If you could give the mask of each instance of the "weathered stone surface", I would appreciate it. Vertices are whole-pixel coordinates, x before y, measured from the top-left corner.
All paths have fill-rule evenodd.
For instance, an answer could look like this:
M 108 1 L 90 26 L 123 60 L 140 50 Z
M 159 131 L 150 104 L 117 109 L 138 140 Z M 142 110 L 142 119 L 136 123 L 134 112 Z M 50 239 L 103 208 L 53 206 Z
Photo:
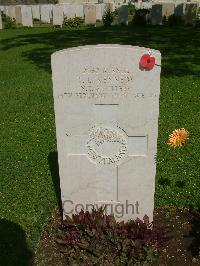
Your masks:
M 51 15 L 51 9 L 50 5 L 41 5 L 41 21 L 45 23 L 50 23 Z
M 10 18 L 15 19 L 16 15 L 15 14 L 15 6 L 8 6 L 8 14 Z
M 30 6 L 25 6 L 26 5 L 22 6 L 16 6 L 15 9 L 16 23 L 19 24 L 24 25 L 22 26 L 32 27 L 33 25 L 32 11 Z
M 22 20 L 22 25 L 25 26 L 29 27 L 33 27 L 33 24 L 32 11 L 30 6 L 21 6 Z
M 102 21 L 104 15 L 109 8 L 111 11 L 110 5 L 105 3 L 101 3 L 103 4 L 97 4 L 96 7 L 96 20 Z
M 146 213 L 152 222 L 153 216 L 156 166 L 155 157 L 157 150 L 160 80 L 160 68 L 161 60 L 159 51 L 152 51 L 156 61 L 155 67 L 149 71 L 140 69 L 139 62 L 142 55 L 148 53 L 148 49 L 139 47 L 115 45 L 96 45 L 79 47 L 58 51 L 52 55 L 52 67 L 54 104 L 56 123 L 57 147 L 58 153 L 61 194 L 64 213 L 70 215 L 80 210 L 89 208 L 87 204 L 91 204 L 95 207 L 104 206 L 107 213 L 113 212 L 119 220 L 126 220 L 137 217 L 142 218 Z
M 88 5 L 84 5 L 84 9 L 85 23 L 87 25 L 95 25 L 96 23 L 96 7 L 95 5 L 91 5 L 87 4 Z
M 54 6 L 53 7 L 53 25 L 55 25 L 62 26 L 63 24 L 64 17 L 63 6 L 61 5 L 56 5 Z
M 163 18 L 165 16 L 167 18 L 172 15 L 174 14 L 175 10 L 175 4 L 173 3 L 163 3 L 162 5 L 163 11 L 162 9 L 162 14 Z
M 22 24 L 22 17 L 21 6 L 16 6 L 15 9 L 16 23 L 18 24 Z
M 33 5 L 31 6 L 33 18 L 34 19 L 40 20 L 41 19 L 40 14 L 40 5 Z
M 79 17 L 84 18 L 83 5 L 79 4 L 63 4 L 64 14 L 64 16 L 68 18 L 68 19 L 71 18 Z

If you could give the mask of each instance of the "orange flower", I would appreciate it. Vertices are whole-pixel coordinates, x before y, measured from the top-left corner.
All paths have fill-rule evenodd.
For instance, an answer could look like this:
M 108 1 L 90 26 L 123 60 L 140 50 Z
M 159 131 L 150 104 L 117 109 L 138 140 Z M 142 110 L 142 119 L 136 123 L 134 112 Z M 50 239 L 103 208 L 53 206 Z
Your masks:
M 175 148 L 178 147 L 183 146 L 189 138 L 189 132 L 183 128 L 179 129 L 175 129 L 169 137 L 168 144 L 173 147 Z

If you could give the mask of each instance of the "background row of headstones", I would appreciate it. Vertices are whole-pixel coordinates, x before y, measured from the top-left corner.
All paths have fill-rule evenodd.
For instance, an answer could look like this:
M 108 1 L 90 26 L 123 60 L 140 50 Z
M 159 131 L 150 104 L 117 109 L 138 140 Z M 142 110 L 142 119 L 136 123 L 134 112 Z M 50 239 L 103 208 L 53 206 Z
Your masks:
M 71 18 L 79 17 L 84 18 L 90 20 L 90 16 L 94 17 L 96 23 L 96 19 L 101 21 L 103 16 L 107 9 L 115 10 L 111 4 L 84 5 L 74 4 L 60 4 L 58 5 L 35 5 L 29 6 L 25 5 L 11 6 L 0 6 L 0 10 L 9 17 L 16 20 L 16 23 L 31 27 L 33 26 L 33 20 L 37 20 L 46 23 L 50 23 L 52 19 L 53 25 L 62 25 L 64 17 Z M 87 20 L 86 23 L 87 25 Z
M 11 18 L 16 20 L 16 24 L 21 24 L 24 26 L 33 27 L 33 20 L 37 20 L 45 23 L 49 23 L 52 21 L 53 25 L 63 26 L 62 25 L 65 17 L 69 18 L 73 18 L 78 17 L 85 18 L 85 24 L 95 24 L 97 20 L 101 21 L 107 9 L 114 11 L 116 7 L 118 10 L 118 22 L 124 24 L 128 24 L 128 5 L 119 5 L 117 6 L 113 3 L 104 3 L 100 4 L 68 4 L 46 5 L 34 5 L 30 6 L 26 5 L 10 6 L 0 6 L 0 10 L 5 14 Z M 167 18 L 171 15 L 174 14 L 178 16 L 182 16 L 184 19 L 186 24 L 191 24 L 196 17 L 197 13 L 198 5 L 197 3 L 181 3 L 165 2 L 153 4 L 149 2 L 145 3 L 144 2 L 138 6 L 138 3 L 135 4 L 137 9 L 143 8 L 151 10 L 150 17 L 151 23 L 155 25 L 162 24 L 163 17 Z M 2 28 L 2 22 L 0 18 L 0 28 Z

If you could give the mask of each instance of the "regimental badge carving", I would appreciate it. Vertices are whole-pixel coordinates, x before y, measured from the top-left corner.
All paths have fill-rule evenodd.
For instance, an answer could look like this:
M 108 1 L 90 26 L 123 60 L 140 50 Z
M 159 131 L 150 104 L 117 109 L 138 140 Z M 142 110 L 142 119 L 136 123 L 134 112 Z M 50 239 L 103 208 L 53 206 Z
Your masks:
M 117 127 L 99 126 L 95 126 L 90 130 L 89 134 L 89 138 L 86 144 L 88 158 L 93 162 L 97 164 L 116 164 L 118 165 L 127 154 L 127 142 L 125 133 L 119 128 Z

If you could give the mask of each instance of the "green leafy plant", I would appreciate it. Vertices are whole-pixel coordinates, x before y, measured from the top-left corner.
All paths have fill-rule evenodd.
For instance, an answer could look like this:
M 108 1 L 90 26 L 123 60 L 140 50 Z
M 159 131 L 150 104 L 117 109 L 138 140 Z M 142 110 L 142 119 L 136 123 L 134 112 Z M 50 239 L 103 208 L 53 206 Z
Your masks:
M 129 3 L 128 4 L 128 15 L 134 16 L 136 12 L 135 6 L 133 4 Z
M 107 26 L 105 27 L 110 26 L 111 26 L 111 25 L 113 22 L 115 18 L 115 12 L 111 12 L 111 11 L 109 8 L 104 15 L 103 18 L 103 22 L 104 26 Z
M 148 216 L 144 217 L 144 221 L 138 220 L 131 220 L 127 222 L 116 222 L 116 221 L 113 215 L 108 215 L 104 214 L 103 209 L 96 210 L 94 209 L 90 212 L 86 212 L 82 211 L 78 214 L 72 215 L 72 218 L 66 216 L 66 221 L 65 219 L 56 242 L 62 245 L 61 251 L 67 254 L 68 261 L 66 263 L 69 265 L 110 265 L 111 261 L 113 265 L 134 265 L 138 263 L 145 263 L 153 261 L 157 256 L 159 238 L 157 233 L 149 227 Z
M 84 19 L 80 17 L 77 17 L 73 18 L 68 18 L 70 19 L 65 18 L 63 22 L 63 25 L 67 27 L 72 28 L 81 27 L 79 26 L 83 25 L 84 21 Z
M 138 9 L 140 10 L 136 10 L 135 15 L 133 18 L 132 23 L 132 24 L 140 26 L 145 26 L 147 24 L 146 17 L 146 16 L 149 12 L 149 10 L 147 9 Z
M 13 19 L 2 13 L 2 19 L 3 25 L 5 29 L 11 29 L 16 28 L 16 23 L 15 19 Z

